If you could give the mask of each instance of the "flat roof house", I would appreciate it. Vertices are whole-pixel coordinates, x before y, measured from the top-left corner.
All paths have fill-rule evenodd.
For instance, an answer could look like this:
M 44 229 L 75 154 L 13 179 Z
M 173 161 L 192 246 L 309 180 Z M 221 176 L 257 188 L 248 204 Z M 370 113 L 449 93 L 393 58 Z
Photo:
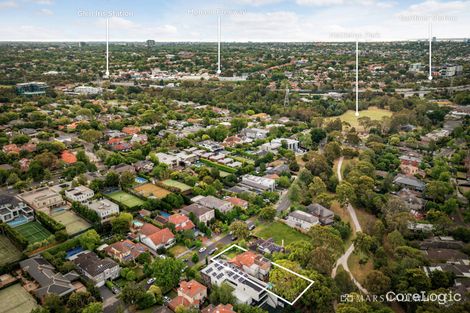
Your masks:
M 216 259 L 201 271 L 201 276 L 206 286 L 210 286 L 214 285 L 219 286 L 224 282 L 231 286 L 234 289 L 233 294 L 239 303 L 247 304 L 253 306 L 258 306 L 265 303 L 275 308 L 280 304 L 276 296 L 274 296 L 267 292 L 268 284 L 261 280 L 248 274 L 241 269 L 234 265 L 221 259 Z
M 215 218 L 215 213 L 214 209 L 211 209 L 202 205 L 195 203 L 192 204 L 181 208 L 181 213 L 188 216 L 192 213 L 193 213 L 197 220 L 202 223 L 206 224 L 211 220 Z
M 0 221 L 4 223 L 14 222 L 13 221 L 19 218 L 29 222 L 34 220 L 34 213 L 33 209 L 28 206 L 23 202 L 14 202 L 12 203 L 0 203 Z
M 91 202 L 86 203 L 85 205 L 90 209 L 94 211 L 98 214 L 101 219 L 102 222 L 106 221 L 111 217 L 119 213 L 119 205 L 107 199 L 103 198 L 104 199 L 97 199 Z
M 45 212 L 45 213 L 49 214 L 51 209 L 58 207 L 65 204 L 65 202 L 61 195 L 48 187 L 43 187 L 34 190 L 25 192 L 19 195 L 18 197 L 33 208 L 33 209 Z
M 55 267 L 39 255 L 19 262 L 19 264 L 23 272 L 25 272 L 39 284 L 39 288 L 35 289 L 33 292 L 36 297 L 42 300 L 46 295 L 52 293 L 56 294 L 60 297 L 70 294 L 76 289 L 72 284 L 72 282 L 80 277 L 74 270 L 64 275 L 56 271 Z
M 86 253 L 79 254 L 73 261 L 81 273 L 91 280 L 92 280 L 95 286 L 99 287 L 103 286 L 108 279 L 112 280 L 118 278 L 120 274 L 120 265 L 113 260 L 109 258 L 101 259 L 93 252 L 84 252 Z
M 274 190 L 276 186 L 276 181 L 273 179 L 246 174 L 242 176 L 241 186 L 242 185 L 246 186 L 249 188 L 254 189 L 258 191 L 274 191 Z
M 319 219 L 311 214 L 309 213 L 298 210 L 291 212 L 287 217 L 286 221 L 289 226 L 294 227 L 300 228 L 304 230 L 309 230 L 311 227 L 319 224 Z
M 65 197 L 71 201 L 83 202 L 93 198 L 94 194 L 94 191 L 87 187 L 82 185 L 66 190 L 65 191 Z

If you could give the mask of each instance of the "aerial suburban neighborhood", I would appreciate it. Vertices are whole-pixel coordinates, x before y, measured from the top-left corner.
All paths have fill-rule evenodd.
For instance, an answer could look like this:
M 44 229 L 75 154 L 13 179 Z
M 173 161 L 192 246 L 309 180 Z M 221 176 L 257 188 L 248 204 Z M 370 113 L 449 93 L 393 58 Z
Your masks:
M 219 45 L 209 40 L 109 40 L 105 36 L 100 40 L 1 40 L 0 44 L 0 313 L 198 312 L 211 313 L 321 312 L 356 313 L 470 313 L 470 39 L 433 37 L 428 39 L 355 42 L 351 41 L 229 41 Z M 41 6 L 42 13 L 50 13 L 58 1 L 0 1 L 0 17 L 21 5 Z M 261 1 L 245 5 L 257 10 L 286 1 Z M 103 18 L 104 35 L 120 20 Z M 468 1 L 459 1 L 466 13 L 470 12 Z M 450 2 L 428 1 L 433 8 Z M 291 5 L 302 7 L 304 1 L 292 1 Z

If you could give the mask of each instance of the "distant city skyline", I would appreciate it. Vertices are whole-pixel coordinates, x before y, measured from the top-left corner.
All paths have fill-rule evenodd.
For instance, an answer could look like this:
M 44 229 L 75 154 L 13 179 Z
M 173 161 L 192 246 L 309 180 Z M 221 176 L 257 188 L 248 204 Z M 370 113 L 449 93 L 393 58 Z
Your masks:
M 0 0 L 0 41 L 104 41 L 106 37 L 106 14 L 113 13 L 109 20 L 111 41 L 143 41 L 150 39 L 160 42 L 215 42 L 217 38 L 217 14 L 221 15 L 222 23 L 222 41 L 231 42 L 301 42 L 326 41 L 387 41 L 422 39 L 429 37 L 427 20 L 432 19 L 433 36 L 440 38 L 470 38 L 470 0 L 443 1 L 433 0 L 418 1 L 388 0 L 247 0 L 192 1 L 110 0 L 91 1 L 81 0 L 74 1 L 56 0 Z

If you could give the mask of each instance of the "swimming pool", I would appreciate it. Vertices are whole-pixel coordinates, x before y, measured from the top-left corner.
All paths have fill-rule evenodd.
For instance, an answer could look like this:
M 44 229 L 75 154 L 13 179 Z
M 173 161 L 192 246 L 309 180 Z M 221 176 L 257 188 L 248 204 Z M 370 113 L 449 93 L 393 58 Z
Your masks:
M 21 215 L 19 216 L 13 220 L 7 223 L 8 225 L 12 227 L 16 227 L 24 224 L 28 222 L 29 222 L 28 218 L 23 215 Z
M 148 180 L 142 177 L 136 177 L 135 180 L 135 182 L 140 184 L 147 183 L 148 181 Z
M 163 211 L 159 211 L 159 214 L 165 218 L 171 217 L 169 216 L 172 215 Z
M 144 223 L 141 223 L 143 222 L 137 220 L 133 220 L 133 225 L 136 227 L 142 227 Z

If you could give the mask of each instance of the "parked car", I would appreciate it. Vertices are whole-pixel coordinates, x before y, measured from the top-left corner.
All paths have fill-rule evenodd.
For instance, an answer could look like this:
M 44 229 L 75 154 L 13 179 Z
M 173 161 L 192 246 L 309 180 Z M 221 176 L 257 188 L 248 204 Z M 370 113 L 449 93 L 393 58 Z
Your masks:
M 250 231 L 256 228 L 256 225 L 252 222 L 247 222 L 248 230 L 250 230 Z
M 163 302 L 166 303 L 170 302 L 171 300 L 171 298 L 167 296 L 164 296 L 163 298 Z
M 214 248 L 210 250 L 209 253 L 211 255 L 215 253 L 218 249 L 219 248 Z
M 232 240 L 230 241 L 234 241 L 238 239 L 237 238 L 235 235 L 232 235 L 230 239 Z
M 151 278 L 147 280 L 147 284 L 153 284 L 155 282 L 156 278 Z
M 204 253 L 202 252 L 206 251 L 206 247 L 202 247 L 199 249 L 199 253 Z

